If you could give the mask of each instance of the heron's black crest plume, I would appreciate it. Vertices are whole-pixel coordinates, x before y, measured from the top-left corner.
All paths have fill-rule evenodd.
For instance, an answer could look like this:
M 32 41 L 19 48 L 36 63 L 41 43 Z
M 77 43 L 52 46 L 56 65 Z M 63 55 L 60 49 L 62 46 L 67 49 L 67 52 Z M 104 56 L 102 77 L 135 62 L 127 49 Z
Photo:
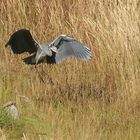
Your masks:
M 27 52 L 32 53 L 37 51 L 37 46 L 36 48 L 35 42 L 29 30 L 25 29 L 21 29 L 12 34 L 9 40 L 5 46 L 6 47 L 10 46 L 11 50 L 12 48 L 13 53 L 18 54 L 22 54 L 20 53 Z

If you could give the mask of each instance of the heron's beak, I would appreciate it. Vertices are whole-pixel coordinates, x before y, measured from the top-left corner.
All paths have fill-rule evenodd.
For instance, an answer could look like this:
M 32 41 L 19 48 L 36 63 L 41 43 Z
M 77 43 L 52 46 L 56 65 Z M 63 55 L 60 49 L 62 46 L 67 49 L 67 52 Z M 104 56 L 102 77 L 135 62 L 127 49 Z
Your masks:
M 35 56 L 35 65 L 37 65 L 40 59 L 41 54 L 38 54 L 38 51 L 37 54 Z
M 38 61 L 40 60 L 36 59 L 35 66 L 36 67 L 38 63 Z
M 35 57 L 34 59 L 35 63 L 35 68 L 37 65 L 39 60 L 38 60 L 36 56 Z

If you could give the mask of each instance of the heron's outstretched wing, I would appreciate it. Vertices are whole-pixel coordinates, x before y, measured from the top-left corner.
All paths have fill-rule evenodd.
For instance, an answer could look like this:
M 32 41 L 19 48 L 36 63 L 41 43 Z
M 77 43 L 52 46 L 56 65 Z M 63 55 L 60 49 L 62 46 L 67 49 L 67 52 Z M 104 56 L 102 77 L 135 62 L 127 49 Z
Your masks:
M 21 29 L 17 31 L 12 34 L 8 42 L 7 42 L 5 46 L 8 47 L 8 46 L 12 49 L 13 53 L 18 54 L 25 52 L 27 52 L 32 53 L 37 51 L 37 43 L 33 38 L 29 30 L 25 29 Z
M 30 63 L 34 64 L 33 63 L 37 64 L 41 62 L 41 63 L 43 62 L 52 63 L 50 64 L 58 63 L 64 60 L 68 57 L 70 56 L 74 56 L 79 59 L 83 60 L 87 60 L 91 58 L 91 50 L 87 47 L 78 41 L 73 38 L 70 37 L 65 35 L 60 35 L 60 36 L 55 39 L 55 40 L 50 43 L 44 43 L 40 45 L 39 43 L 38 45 L 38 49 L 36 53 L 32 56 L 24 59 L 24 62 L 30 64 Z
M 54 44 L 57 49 L 56 56 L 55 54 L 55 59 L 56 63 L 58 63 L 64 60 L 68 57 L 73 55 L 74 56 L 79 59 L 83 60 L 87 60 L 91 59 L 92 53 L 91 55 L 91 50 L 87 47 L 78 41 L 68 36 L 64 36 L 64 34 L 59 41 L 59 42 L 57 41 L 56 45 L 54 41 Z

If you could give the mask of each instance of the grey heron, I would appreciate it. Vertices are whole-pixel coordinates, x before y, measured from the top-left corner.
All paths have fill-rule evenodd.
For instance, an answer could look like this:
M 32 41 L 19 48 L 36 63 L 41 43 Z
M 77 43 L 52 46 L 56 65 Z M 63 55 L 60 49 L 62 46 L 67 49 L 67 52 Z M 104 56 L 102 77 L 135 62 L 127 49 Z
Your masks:
M 35 53 L 33 55 L 23 59 L 24 62 L 28 64 L 36 64 L 46 61 L 44 62 L 51 63 L 58 63 L 64 60 L 68 57 L 70 56 L 74 56 L 79 59 L 82 60 L 87 60 L 91 59 L 92 54 L 90 48 L 89 48 L 80 42 L 69 36 L 65 35 L 61 35 L 57 37 L 57 38 L 50 42 L 46 42 L 41 44 L 39 43 L 34 39 L 33 38 L 29 30 L 25 29 L 20 29 L 12 34 L 9 40 L 5 46 L 8 47 L 10 47 L 13 52 L 13 53 L 18 54 L 25 52 L 31 53 Z

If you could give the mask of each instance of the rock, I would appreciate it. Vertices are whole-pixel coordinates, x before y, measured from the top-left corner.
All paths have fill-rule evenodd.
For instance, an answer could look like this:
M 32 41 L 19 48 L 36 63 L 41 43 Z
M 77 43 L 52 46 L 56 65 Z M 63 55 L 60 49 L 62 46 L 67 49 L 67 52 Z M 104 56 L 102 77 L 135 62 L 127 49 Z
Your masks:
M 11 118 L 15 120 L 19 118 L 19 113 L 15 102 L 10 102 L 6 103 L 4 106 L 3 104 L 3 109 L 7 112 L 10 117 L 11 115 Z

